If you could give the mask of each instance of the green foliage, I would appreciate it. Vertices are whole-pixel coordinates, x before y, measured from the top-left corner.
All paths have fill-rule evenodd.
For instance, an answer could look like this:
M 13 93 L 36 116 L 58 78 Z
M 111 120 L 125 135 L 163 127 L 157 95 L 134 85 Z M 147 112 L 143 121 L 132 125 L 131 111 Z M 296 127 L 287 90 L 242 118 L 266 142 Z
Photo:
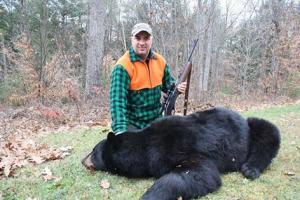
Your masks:
M 73 148 L 71 155 L 62 160 L 59 160 L 21 169 L 17 171 L 17 176 L 14 178 L 8 178 L 0 180 L 0 197 L 7 199 L 82 199 L 105 199 L 119 200 L 128 199 L 137 200 L 153 183 L 155 179 L 129 179 L 104 172 L 89 172 L 81 165 L 80 161 L 94 146 L 100 140 L 106 137 L 107 129 L 103 128 L 93 128 L 91 129 L 84 129 L 48 134 L 39 139 L 41 143 L 45 143 L 50 146 L 72 146 Z M 300 104 L 277 107 L 253 111 L 245 113 L 246 116 L 251 116 L 262 117 L 270 120 L 277 124 L 281 132 L 282 142 L 279 154 L 274 160 L 270 167 L 259 179 L 252 181 L 245 178 L 239 173 L 230 173 L 222 176 L 222 186 L 220 190 L 204 197 L 202 199 L 214 200 L 225 199 L 223 200 L 236 199 L 254 199 L 258 200 L 269 199 L 297 199 L 299 195 L 300 182 L 299 181 L 300 167 L 299 158 L 300 160 L 299 148 L 300 138 L 299 134 L 300 128 Z M 40 174 L 47 166 L 57 178 L 56 180 L 45 182 Z M 101 180 L 106 180 L 111 184 L 107 190 L 100 187 Z
M 16 18 L 14 14 L 7 12 L 4 5 L 0 3 L 0 37 L 2 37 L 3 36 L 6 42 L 10 42 L 10 41 L 14 35 L 13 31 L 14 27 L 14 25 L 16 22 Z
M 8 28 L 7 18 L 7 14 L 2 5 L 0 3 L 0 37 L 5 36 L 3 37 L 7 36 Z

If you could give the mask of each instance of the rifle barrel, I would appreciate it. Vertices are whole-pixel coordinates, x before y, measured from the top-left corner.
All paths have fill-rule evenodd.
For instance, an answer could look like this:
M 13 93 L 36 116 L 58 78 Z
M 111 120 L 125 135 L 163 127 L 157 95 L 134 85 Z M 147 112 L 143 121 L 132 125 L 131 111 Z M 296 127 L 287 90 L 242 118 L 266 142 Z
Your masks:
M 192 56 L 196 46 L 199 39 L 195 39 L 197 40 L 194 40 L 194 44 L 191 52 L 189 56 L 188 61 L 191 61 Z

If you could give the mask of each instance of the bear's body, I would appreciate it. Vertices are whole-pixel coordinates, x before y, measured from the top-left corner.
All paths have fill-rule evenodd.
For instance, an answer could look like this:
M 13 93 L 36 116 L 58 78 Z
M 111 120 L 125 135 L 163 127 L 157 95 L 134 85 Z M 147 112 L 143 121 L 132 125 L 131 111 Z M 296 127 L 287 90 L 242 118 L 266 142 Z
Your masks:
M 111 132 L 106 139 L 97 144 L 90 155 L 91 161 L 95 169 L 107 171 L 128 177 L 146 177 L 153 176 L 159 178 L 152 187 L 143 195 L 142 199 L 153 200 L 177 199 L 180 195 L 183 199 L 189 199 L 195 197 L 203 196 L 218 189 L 221 185 L 220 173 L 241 170 L 244 175 L 248 178 L 253 179 L 257 178 L 260 174 L 271 162 L 276 155 L 278 151 L 280 143 L 280 137 L 278 129 L 272 124 L 265 120 L 253 118 L 247 120 L 243 118 L 237 113 L 227 109 L 221 108 L 215 108 L 208 110 L 194 113 L 187 116 L 172 116 L 158 119 L 142 130 L 131 132 L 126 132 L 116 136 Z

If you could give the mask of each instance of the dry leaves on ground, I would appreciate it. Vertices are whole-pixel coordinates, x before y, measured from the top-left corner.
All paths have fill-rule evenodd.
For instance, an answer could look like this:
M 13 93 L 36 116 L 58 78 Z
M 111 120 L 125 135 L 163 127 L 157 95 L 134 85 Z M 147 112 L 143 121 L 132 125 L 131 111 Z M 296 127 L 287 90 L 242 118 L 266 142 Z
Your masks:
M 109 122 L 105 116 L 99 122 L 99 117 L 104 109 L 92 109 L 96 112 L 90 112 L 91 114 L 85 119 L 78 117 L 78 113 L 74 112 L 72 108 L 63 109 L 46 107 L 44 106 L 35 106 L 33 107 L 15 108 L 17 109 L 9 108 L 1 108 L 0 115 L 0 179 L 4 176 L 8 177 L 15 175 L 15 169 L 31 164 L 40 164 L 46 161 L 61 159 L 70 154 L 71 147 L 52 148 L 45 144 L 40 144 L 36 143 L 36 140 L 40 134 L 43 134 L 64 128 L 68 131 L 70 128 L 85 127 L 89 127 L 103 125 L 107 126 Z M 78 121 L 73 119 L 81 119 Z M 68 109 L 71 110 L 69 114 Z
M 21 134 L 19 135 L 14 134 L 7 137 L 5 141 L 1 141 L 0 148 L 0 179 L 2 175 L 7 177 L 14 176 L 15 169 L 31 164 L 40 164 L 46 161 L 53 160 L 61 159 L 70 154 L 72 147 L 67 146 L 69 147 L 53 148 L 49 147 L 45 144 L 38 144 L 34 141 L 26 136 Z

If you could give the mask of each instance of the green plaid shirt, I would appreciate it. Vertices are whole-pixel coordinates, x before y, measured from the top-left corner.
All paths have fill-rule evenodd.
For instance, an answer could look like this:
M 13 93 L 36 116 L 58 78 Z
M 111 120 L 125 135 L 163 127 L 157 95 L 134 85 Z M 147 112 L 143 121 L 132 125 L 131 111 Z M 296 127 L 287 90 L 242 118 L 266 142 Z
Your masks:
M 111 75 L 110 92 L 110 109 L 112 121 L 112 129 L 114 133 L 126 131 L 129 124 L 130 124 L 138 128 L 143 128 L 148 125 L 152 121 L 160 116 L 159 112 L 161 107 L 160 98 L 161 100 L 161 91 L 166 93 L 171 83 L 175 81 L 170 73 L 170 69 L 169 65 L 165 65 L 164 76 L 162 81 L 162 85 L 157 86 L 153 88 L 147 88 L 136 91 L 130 89 L 130 78 L 125 68 L 120 65 L 116 65 L 113 70 Z M 132 47 L 129 50 L 130 58 L 131 62 L 140 62 L 141 60 L 135 53 Z M 154 54 L 150 49 L 149 58 L 152 59 L 156 59 Z

